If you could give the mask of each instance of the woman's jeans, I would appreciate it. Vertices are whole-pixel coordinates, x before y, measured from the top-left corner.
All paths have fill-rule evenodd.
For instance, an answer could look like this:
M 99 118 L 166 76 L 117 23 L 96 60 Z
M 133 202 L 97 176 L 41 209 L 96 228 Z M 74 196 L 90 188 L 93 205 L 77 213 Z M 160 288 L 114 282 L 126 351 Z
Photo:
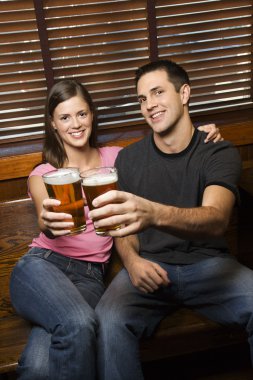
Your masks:
M 33 327 L 26 347 L 21 357 L 18 368 L 19 379 L 26 380 L 38 380 L 42 379 L 59 380 L 94 380 L 96 376 L 96 337 L 98 324 L 94 309 L 104 291 L 103 276 L 103 264 L 90 263 L 68 258 L 49 250 L 38 248 L 32 248 L 17 264 L 12 273 L 10 285 L 11 300 L 16 311 L 23 317 L 33 323 Z
M 253 362 L 253 271 L 240 264 L 232 257 L 222 258 L 215 257 L 207 259 L 193 265 L 171 265 L 159 263 L 167 272 L 171 282 L 169 286 L 161 288 L 153 293 L 146 294 L 138 290 L 133 286 L 125 268 L 116 276 L 105 292 L 95 309 L 99 320 L 98 349 L 98 367 L 100 380 L 142 380 L 143 377 L 139 355 L 139 339 L 143 336 L 150 336 L 161 319 L 179 307 L 184 305 L 221 324 L 240 325 L 246 330 L 251 350 L 251 358 Z

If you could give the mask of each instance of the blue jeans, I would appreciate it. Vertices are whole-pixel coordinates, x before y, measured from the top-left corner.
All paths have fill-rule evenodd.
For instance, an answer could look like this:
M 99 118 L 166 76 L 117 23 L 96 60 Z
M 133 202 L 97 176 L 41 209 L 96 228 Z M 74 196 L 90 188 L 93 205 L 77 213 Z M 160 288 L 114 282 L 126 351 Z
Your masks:
M 139 354 L 139 339 L 144 336 L 150 336 L 160 321 L 167 315 L 183 305 L 193 309 L 213 320 L 222 324 L 237 324 L 241 326 L 247 331 L 251 352 L 251 358 L 253 362 L 253 271 L 239 263 L 230 256 L 226 258 L 210 258 L 191 265 L 171 265 L 159 263 L 166 270 L 171 281 L 171 285 L 161 288 L 153 293 L 145 294 L 138 290 L 132 285 L 127 271 L 123 269 L 114 279 L 100 300 L 95 310 L 99 320 L 98 347 L 98 368 L 100 380 L 142 380 L 143 376 Z
M 26 380 L 38 380 L 42 379 L 59 380 L 94 380 L 96 376 L 96 336 L 98 323 L 94 308 L 104 291 L 103 274 L 103 268 L 101 264 L 84 262 L 68 258 L 48 250 L 40 248 L 32 248 L 16 265 L 11 276 L 10 286 L 11 300 L 15 309 L 21 316 L 30 321 L 34 326 L 29 337 L 28 342 L 19 362 L 18 371 L 19 379 Z

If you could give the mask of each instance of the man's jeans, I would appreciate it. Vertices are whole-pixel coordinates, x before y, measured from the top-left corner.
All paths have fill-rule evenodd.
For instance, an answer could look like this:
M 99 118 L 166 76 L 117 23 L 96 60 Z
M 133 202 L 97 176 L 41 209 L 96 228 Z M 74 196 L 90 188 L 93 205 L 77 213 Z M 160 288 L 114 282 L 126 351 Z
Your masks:
M 139 356 L 139 339 L 143 336 L 150 336 L 161 319 L 182 305 L 189 307 L 213 320 L 223 324 L 239 324 L 247 331 L 251 350 L 251 357 L 253 363 L 253 271 L 241 265 L 229 256 L 225 258 L 209 258 L 196 264 L 188 265 L 177 265 L 159 264 L 167 271 L 171 284 L 167 287 L 163 287 L 153 293 L 146 294 L 139 291 L 133 286 L 125 269 L 118 274 L 105 292 L 95 309 L 99 319 L 98 350 L 98 360 L 99 380 L 142 380 L 143 376 Z
M 18 367 L 19 379 L 26 380 L 50 379 L 55 380 L 94 380 L 96 376 L 95 362 L 96 358 L 96 343 L 97 319 L 94 308 L 104 291 L 103 276 L 103 269 L 101 264 L 83 262 L 79 260 L 74 260 L 48 250 L 39 248 L 32 248 L 17 264 L 12 273 L 10 285 L 11 298 L 13 305 L 19 314 L 34 324 L 26 347 L 23 353 Z

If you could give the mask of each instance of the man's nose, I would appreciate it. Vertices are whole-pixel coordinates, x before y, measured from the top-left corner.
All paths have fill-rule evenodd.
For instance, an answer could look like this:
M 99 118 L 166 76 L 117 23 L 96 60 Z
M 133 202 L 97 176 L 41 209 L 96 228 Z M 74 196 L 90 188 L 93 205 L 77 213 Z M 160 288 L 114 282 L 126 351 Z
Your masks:
M 147 109 L 151 109 L 157 106 L 157 103 L 153 97 L 148 97 L 146 100 L 146 105 Z

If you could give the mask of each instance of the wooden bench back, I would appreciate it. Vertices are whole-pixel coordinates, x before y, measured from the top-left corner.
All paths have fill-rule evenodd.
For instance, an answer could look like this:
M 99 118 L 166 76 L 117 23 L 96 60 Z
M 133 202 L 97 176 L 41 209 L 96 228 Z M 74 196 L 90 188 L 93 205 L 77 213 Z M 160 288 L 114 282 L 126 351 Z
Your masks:
M 37 218 L 33 203 L 30 199 L 11 202 L 5 202 L 0 205 L 0 237 L 1 235 L 0 245 L 0 318 L 12 315 L 14 312 L 10 302 L 9 293 L 9 280 L 10 274 L 16 262 L 22 255 L 28 251 L 28 246 L 31 242 L 32 238 L 38 234 L 39 230 L 37 224 Z

